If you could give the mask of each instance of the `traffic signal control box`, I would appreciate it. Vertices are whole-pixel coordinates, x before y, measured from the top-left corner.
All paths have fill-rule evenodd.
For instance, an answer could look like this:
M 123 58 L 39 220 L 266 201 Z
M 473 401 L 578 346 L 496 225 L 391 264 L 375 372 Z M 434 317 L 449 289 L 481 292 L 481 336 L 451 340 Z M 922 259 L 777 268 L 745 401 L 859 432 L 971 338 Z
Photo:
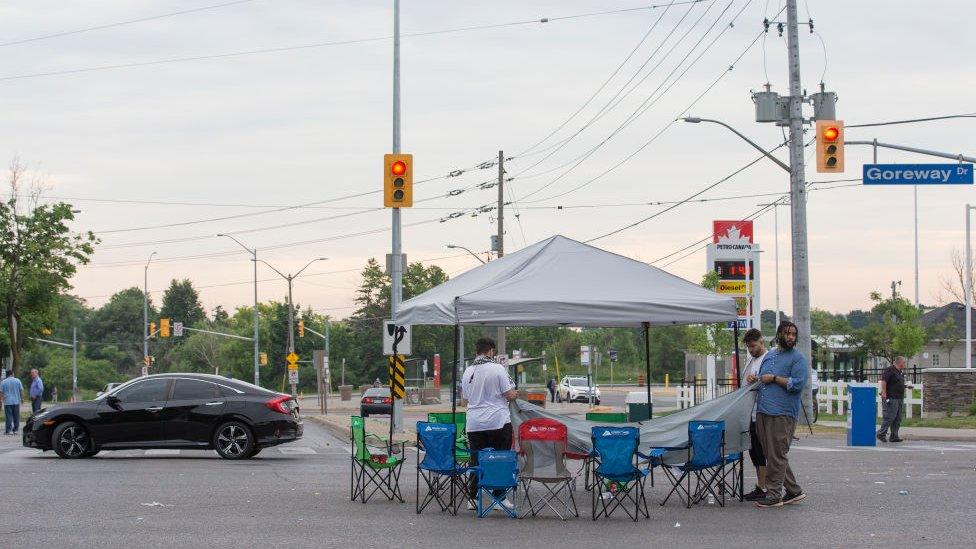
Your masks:
M 412 154 L 385 154 L 384 159 L 384 207 L 397 208 L 412 207 L 413 203 L 412 189 L 413 181 L 413 173 Z
M 844 122 L 835 120 L 817 120 L 816 125 L 816 139 L 817 173 L 844 173 Z

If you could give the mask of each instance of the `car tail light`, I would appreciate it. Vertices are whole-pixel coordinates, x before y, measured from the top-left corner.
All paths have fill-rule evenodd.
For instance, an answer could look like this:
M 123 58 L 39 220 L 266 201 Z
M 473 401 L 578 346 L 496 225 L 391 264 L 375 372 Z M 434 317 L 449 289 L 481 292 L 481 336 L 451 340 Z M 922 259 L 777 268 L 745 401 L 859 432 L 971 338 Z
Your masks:
M 363 397 L 361 401 L 362 404 L 370 404 L 372 401 L 373 400 L 369 397 Z
M 385 404 L 392 404 L 392 398 L 390 397 L 386 397 L 382 399 L 382 403 Z
M 289 402 L 294 399 L 289 395 L 281 395 L 265 402 L 265 406 L 271 410 L 282 414 L 291 415 L 291 410 Z

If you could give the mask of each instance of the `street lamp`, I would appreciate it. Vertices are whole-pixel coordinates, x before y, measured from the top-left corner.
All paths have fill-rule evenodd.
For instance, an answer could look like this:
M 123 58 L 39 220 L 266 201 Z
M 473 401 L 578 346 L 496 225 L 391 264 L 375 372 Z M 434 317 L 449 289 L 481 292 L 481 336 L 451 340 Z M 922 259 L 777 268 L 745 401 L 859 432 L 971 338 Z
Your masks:
M 294 341 L 294 315 L 292 295 L 292 286 L 293 280 L 299 276 L 306 269 L 315 262 L 329 259 L 325 257 L 319 257 L 310 261 L 293 275 L 286 275 L 264 260 L 258 259 L 253 259 L 253 261 L 263 263 L 288 282 L 288 347 L 289 353 L 294 353 L 295 348 Z M 292 383 L 292 396 L 296 395 L 296 385 Z
M 153 251 L 149 256 L 144 269 L 144 338 L 143 342 L 144 354 L 144 362 L 149 355 L 148 352 L 148 337 L 149 339 L 148 327 L 148 267 L 157 252 Z
M 469 249 L 465 247 L 457 245 L 451 244 L 447 244 L 446 247 L 450 249 L 461 249 L 466 251 L 475 258 L 483 264 L 487 263 Z
M 774 156 L 768 151 L 726 123 L 717 120 L 695 117 L 685 117 L 679 119 L 689 123 L 695 123 L 708 122 L 720 125 L 728 129 L 755 148 L 761 152 L 767 157 L 774 162 L 788 173 L 792 173 L 789 166 Z
M 231 239 L 252 255 L 254 268 L 254 302 L 253 325 L 254 351 L 253 349 L 254 373 L 254 384 L 260 387 L 260 376 L 259 372 L 260 368 L 259 347 L 259 322 L 258 299 L 257 257 L 257 248 L 250 249 L 236 238 L 230 235 L 221 233 L 216 235 L 218 237 L 226 237 Z

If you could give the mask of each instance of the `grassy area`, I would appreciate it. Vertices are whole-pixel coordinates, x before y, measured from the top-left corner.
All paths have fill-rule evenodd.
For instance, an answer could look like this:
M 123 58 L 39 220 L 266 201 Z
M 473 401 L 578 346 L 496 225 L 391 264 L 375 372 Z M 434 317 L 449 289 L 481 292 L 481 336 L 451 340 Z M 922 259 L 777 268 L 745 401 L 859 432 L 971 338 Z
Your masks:
M 946 428 L 969 429 L 976 429 L 976 416 L 956 416 L 948 418 L 927 418 L 915 417 L 903 419 L 901 425 L 904 427 L 923 427 Z M 846 422 L 847 417 L 841 415 L 820 413 L 819 420 L 837 421 Z M 881 418 L 876 418 L 875 424 L 881 424 Z

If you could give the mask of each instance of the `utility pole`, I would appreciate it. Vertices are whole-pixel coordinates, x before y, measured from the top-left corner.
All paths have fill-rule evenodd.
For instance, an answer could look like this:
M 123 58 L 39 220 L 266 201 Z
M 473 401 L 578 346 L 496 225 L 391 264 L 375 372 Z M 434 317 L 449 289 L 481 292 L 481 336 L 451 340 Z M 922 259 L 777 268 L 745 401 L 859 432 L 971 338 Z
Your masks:
M 498 202 L 497 207 L 498 211 L 497 222 L 497 254 L 499 259 L 504 256 L 504 177 L 505 173 L 504 166 L 504 154 L 502 150 L 498 151 Z M 506 326 L 498 326 L 496 341 L 498 354 L 502 356 L 507 356 L 506 345 Z
M 148 348 L 148 337 L 149 339 L 148 327 L 149 323 L 148 318 L 148 268 L 151 261 L 156 252 L 155 251 L 150 254 L 144 269 L 144 330 L 143 347 L 144 365 L 148 367 L 148 359 L 149 355 Z
M 965 274 L 965 282 L 964 287 L 966 312 L 965 310 L 965 366 L 968 370 L 972 368 L 972 296 L 973 292 L 972 281 L 971 235 L 971 229 L 970 214 L 976 207 L 966 203 L 966 221 L 965 260 L 964 264 Z
M 812 356 L 807 227 L 806 202 L 807 196 L 805 178 L 802 104 L 804 99 L 800 78 L 800 59 L 798 38 L 797 5 L 796 0 L 786 0 L 787 14 L 787 34 L 789 69 L 789 142 L 791 177 L 791 198 L 793 310 L 793 320 L 797 327 L 798 334 L 796 348 L 805 358 L 808 364 L 812 364 Z M 803 407 L 808 418 L 812 412 L 812 393 L 809 384 L 801 393 Z
M 394 0 L 393 76 L 393 120 L 392 153 L 397 154 L 401 152 L 400 93 L 400 0 Z M 401 209 L 395 206 L 392 210 L 392 255 L 391 275 L 392 279 L 391 296 L 391 317 L 395 323 L 402 298 L 401 225 Z M 392 428 L 398 432 L 403 432 L 403 403 L 401 399 L 393 398 L 393 405 Z
M 77 362 L 77 328 L 73 326 L 72 351 L 72 397 L 75 402 L 79 399 L 77 381 L 78 377 Z

